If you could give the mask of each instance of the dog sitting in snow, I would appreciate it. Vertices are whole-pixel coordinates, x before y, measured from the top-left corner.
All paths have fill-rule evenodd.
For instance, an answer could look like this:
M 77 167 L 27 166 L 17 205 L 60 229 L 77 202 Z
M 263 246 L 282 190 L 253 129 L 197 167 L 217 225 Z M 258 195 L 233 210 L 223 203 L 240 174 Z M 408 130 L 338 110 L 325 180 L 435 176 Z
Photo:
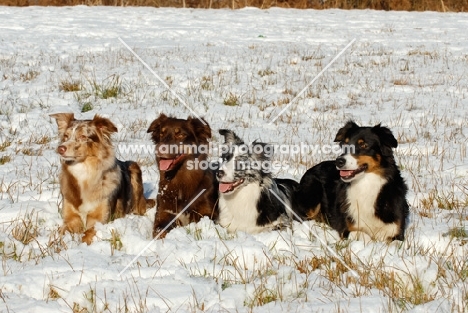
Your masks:
M 116 159 L 110 137 L 112 133 L 117 132 L 116 126 L 108 119 L 97 115 L 91 120 L 76 120 L 73 113 L 60 113 L 50 115 L 57 121 L 60 143 L 57 149 L 61 161 L 60 188 L 63 199 L 62 213 L 63 217 L 62 236 L 66 230 L 72 233 L 84 233 L 82 241 L 90 244 L 95 234 L 94 224 L 98 222 L 104 223 L 127 214 L 132 213 L 143 215 L 146 210 L 147 204 L 143 194 L 142 174 L 138 164 L 131 161 L 124 162 Z M 155 204 L 149 199 L 148 206 Z
M 222 129 L 218 131 L 225 139 L 222 156 L 222 163 L 217 173 L 219 184 L 219 224 L 227 228 L 229 232 L 242 231 L 253 233 L 279 228 L 290 221 L 292 217 L 291 206 L 291 199 L 294 189 L 299 184 L 295 181 L 290 179 L 274 179 L 267 166 L 271 156 L 267 151 L 268 145 L 256 141 L 250 145 L 246 145 L 233 131 Z

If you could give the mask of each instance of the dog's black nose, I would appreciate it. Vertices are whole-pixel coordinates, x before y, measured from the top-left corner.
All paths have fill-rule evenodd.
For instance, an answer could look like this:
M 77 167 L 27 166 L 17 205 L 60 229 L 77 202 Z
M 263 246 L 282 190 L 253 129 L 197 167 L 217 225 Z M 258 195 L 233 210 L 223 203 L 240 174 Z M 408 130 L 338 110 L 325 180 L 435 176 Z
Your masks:
M 224 171 L 222 170 L 218 170 L 217 173 L 217 177 L 220 178 L 224 176 Z
M 343 157 L 341 156 L 337 158 L 335 162 L 336 167 L 341 168 L 346 164 L 346 159 Z

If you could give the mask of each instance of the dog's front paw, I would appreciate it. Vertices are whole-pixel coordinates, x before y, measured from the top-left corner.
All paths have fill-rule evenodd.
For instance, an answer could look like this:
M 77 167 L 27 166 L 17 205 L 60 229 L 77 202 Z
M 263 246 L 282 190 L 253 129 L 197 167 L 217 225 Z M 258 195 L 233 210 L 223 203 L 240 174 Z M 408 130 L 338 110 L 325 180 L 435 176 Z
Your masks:
M 164 239 L 167 234 L 167 230 L 163 230 L 162 228 L 156 227 L 153 231 L 153 238 L 156 239 Z
M 83 233 L 84 231 L 84 227 L 82 221 L 81 223 L 81 218 L 80 220 L 76 219 L 74 219 L 62 225 L 59 231 L 60 235 L 62 235 L 63 236 L 67 231 L 71 233 Z
M 156 204 L 156 203 L 155 199 L 145 199 L 146 203 L 146 208 L 151 208 L 155 206 Z
M 96 232 L 94 228 L 95 227 L 88 229 L 84 234 L 82 238 L 82 242 L 88 243 L 86 244 L 89 245 L 93 242 L 92 241 L 94 236 L 95 236 Z

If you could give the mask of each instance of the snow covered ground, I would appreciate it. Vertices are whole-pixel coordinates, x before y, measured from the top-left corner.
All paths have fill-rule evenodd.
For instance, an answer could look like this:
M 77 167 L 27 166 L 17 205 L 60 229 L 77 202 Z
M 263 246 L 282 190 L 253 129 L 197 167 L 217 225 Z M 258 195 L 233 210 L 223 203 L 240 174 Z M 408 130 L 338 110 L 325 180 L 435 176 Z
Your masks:
M 402 312 L 468 312 L 468 161 L 467 157 L 468 67 L 468 14 L 452 14 L 330 10 L 326 11 L 270 9 L 212 10 L 82 7 L 34 7 L 20 8 L 0 7 L 0 312 Z M 251 235 L 243 233 L 231 234 L 209 220 L 171 231 L 165 240 L 151 241 L 154 207 L 143 217 L 129 216 L 98 227 L 98 238 L 89 247 L 67 234 L 61 243 L 56 232 L 61 223 L 58 179 L 59 159 L 54 151 L 58 142 L 55 122 L 47 116 L 54 112 L 74 112 L 78 117 L 89 118 L 98 113 L 110 117 L 120 130 L 113 138 L 120 158 L 138 160 L 143 167 L 146 196 L 156 196 L 158 177 L 153 155 L 147 151 L 123 151 L 131 144 L 145 146 L 152 144 L 146 130 L 150 122 L 161 113 L 185 117 L 191 112 L 122 44 L 123 40 L 198 114 L 205 117 L 213 129 L 213 143 L 219 142 L 218 128 L 231 128 L 245 139 L 292 145 L 330 145 L 337 130 L 350 118 L 363 125 L 383 124 L 390 127 L 400 142 L 395 155 L 410 189 L 411 219 L 405 242 L 384 243 L 337 239 L 337 233 L 316 222 L 296 223 L 288 230 Z M 286 164 L 275 175 L 299 179 L 308 167 L 335 155 L 319 153 L 277 153 L 276 158 Z M 273 123 L 268 123 L 354 38 L 352 46 Z M 321 241 L 338 254 L 338 259 L 322 245 Z

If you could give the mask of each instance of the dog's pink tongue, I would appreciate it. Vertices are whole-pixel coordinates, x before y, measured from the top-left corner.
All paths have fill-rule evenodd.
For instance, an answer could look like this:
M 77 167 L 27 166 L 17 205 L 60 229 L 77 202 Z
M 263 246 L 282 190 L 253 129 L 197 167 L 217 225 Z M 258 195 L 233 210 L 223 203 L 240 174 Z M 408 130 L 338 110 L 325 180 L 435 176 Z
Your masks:
M 233 183 L 220 183 L 219 186 L 219 191 L 223 193 L 224 193 L 232 189 Z
M 161 171 L 165 171 L 169 169 L 173 163 L 174 161 L 174 159 L 160 159 L 159 164 L 159 168 Z
M 340 170 L 340 177 L 345 177 L 353 174 L 354 171 L 352 170 Z

